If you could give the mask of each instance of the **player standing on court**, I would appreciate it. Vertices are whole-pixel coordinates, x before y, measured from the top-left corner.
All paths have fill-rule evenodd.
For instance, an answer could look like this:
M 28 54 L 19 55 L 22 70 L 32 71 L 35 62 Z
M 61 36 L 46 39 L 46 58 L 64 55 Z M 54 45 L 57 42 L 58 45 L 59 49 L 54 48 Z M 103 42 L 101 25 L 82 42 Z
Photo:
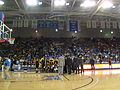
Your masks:
M 36 73 L 38 73 L 39 65 L 39 60 L 40 59 L 36 58 Z
M 6 57 L 5 58 L 5 68 L 4 73 L 5 79 L 10 79 L 10 75 L 9 74 L 11 63 L 11 59 L 10 59 Z
M 108 58 L 109 68 L 112 68 L 112 64 L 111 57 Z
M 95 62 L 92 56 L 90 56 L 90 62 L 92 71 L 93 70 L 95 70 L 94 62 L 95 64 Z

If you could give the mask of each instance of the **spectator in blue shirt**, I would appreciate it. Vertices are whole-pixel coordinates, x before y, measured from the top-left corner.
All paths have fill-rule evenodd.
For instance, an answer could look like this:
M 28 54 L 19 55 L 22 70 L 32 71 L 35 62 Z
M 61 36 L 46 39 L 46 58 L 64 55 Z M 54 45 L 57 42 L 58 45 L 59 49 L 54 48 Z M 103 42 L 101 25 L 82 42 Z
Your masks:
M 5 80 L 9 80 L 10 78 L 9 72 L 11 64 L 11 59 L 10 59 L 6 57 L 5 60 L 5 68 L 4 73 L 5 77 L 4 75 L 5 79 L 4 77 Z

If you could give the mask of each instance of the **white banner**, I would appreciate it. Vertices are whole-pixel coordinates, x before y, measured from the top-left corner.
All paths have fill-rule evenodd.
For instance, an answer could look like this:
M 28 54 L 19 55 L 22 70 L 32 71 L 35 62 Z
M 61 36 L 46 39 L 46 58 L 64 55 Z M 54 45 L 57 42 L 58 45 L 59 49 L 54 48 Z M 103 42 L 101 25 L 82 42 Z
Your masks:
M 28 27 L 28 20 L 24 20 L 24 27 Z
M 111 23 L 110 25 L 111 22 L 110 21 L 106 21 L 106 28 L 111 28 Z
M 116 21 L 112 21 L 112 27 L 115 29 L 117 29 L 117 22 Z
M 92 27 L 91 22 L 92 21 L 87 21 L 87 28 L 91 28 Z
M 118 22 L 118 27 L 120 30 L 120 22 Z
M 32 20 L 32 28 L 37 28 L 37 20 Z
M 24 21 L 20 20 L 18 22 L 18 27 L 23 27 L 23 22 Z
M 78 31 L 81 31 L 81 26 L 80 23 L 81 23 L 78 19 Z
M 20 21 L 18 21 L 17 24 L 18 26 L 16 27 L 20 27 Z
M 105 21 L 100 21 L 100 28 L 105 28 Z
M 92 20 L 92 28 L 97 28 L 96 23 L 98 23 L 94 20 Z
M 15 20 L 13 20 L 13 27 L 17 27 L 17 21 Z
M 59 29 L 62 30 L 64 29 L 64 23 L 65 22 L 61 21 L 59 23 Z

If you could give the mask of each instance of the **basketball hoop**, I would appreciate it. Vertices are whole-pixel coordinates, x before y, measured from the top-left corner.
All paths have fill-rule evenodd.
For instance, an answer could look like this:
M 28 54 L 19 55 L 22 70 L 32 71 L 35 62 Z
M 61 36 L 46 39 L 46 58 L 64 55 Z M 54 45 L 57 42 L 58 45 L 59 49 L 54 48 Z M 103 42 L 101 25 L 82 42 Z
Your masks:
M 0 43 L 5 42 L 5 39 L 0 38 Z
M 14 44 L 15 38 L 8 38 L 6 39 L 10 44 Z

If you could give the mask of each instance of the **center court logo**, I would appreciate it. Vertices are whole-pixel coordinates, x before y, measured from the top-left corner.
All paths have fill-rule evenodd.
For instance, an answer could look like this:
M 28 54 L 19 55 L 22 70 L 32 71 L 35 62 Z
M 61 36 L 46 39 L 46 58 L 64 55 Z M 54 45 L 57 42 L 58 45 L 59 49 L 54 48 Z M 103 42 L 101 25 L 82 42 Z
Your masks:
M 61 80 L 61 78 L 57 75 L 49 75 L 51 76 L 47 75 L 44 75 L 42 78 L 42 80 Z

